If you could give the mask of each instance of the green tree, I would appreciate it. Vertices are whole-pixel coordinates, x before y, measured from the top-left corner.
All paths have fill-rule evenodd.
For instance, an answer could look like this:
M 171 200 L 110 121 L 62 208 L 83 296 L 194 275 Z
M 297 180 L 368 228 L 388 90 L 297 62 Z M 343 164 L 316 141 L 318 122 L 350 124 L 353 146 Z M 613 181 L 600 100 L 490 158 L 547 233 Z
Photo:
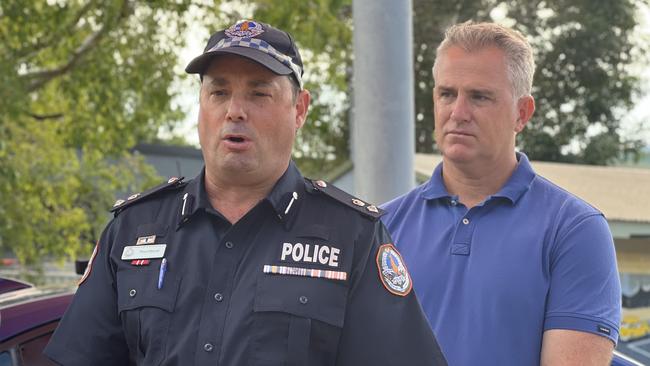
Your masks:
M 633 94 L 638 90 L 638 78 L 630 71 L 632 62 L 647 62 L 646 45 L 636 43 L 632 36 L 636 23 L 635 15 L 640 4 L 648 4 L 647 0 L 594 1 L 578 0 L 515 0 L 505 1 L 483 0 L 467 0 L 456 2 L 429 0 L 414 0 L 414 45 L 416 81 L 416 147 L 419 152 L 434 152 L 431 91 L 433 84 L 431 69 L 435 55 L 435 48 L 441 40 L 445 28 L 451 24 L 468 20 L 490 20 L 495 13 L 502 13 L 513 26 L 528 36 L 536 52 L 537 68 L 533 91 L 538 109 L 517 144 L 531 159 L 598 164 L 608 164 L 629 153 L 637 154 L 642 144 L 640 140 L 620 135 L 620 124 L 623 113 L 630 108 Z
M 7 0 L 0 3 L 0 179 L 0 253 L 14 252 L 22 263 L 36 265 L 46 255 L 72 258 L 79 254 L 88 255 L 108 217 L 106 210 L 111 206 L 115 192 L 137 191 L 157 180 L 152 169 L 129 151 L 136 143 L 152 139 L 161 126 L 169 125 L 182 118 L 182 111 L 172 107 L 173 93 L 169 87 L 176 76 L 177 53 L 182 43 L 182 34 L 191 20 L 191 1 L 151 1 L 107 0 L 31 1 Z M 213 5 L 203 5 L 210 10 Z

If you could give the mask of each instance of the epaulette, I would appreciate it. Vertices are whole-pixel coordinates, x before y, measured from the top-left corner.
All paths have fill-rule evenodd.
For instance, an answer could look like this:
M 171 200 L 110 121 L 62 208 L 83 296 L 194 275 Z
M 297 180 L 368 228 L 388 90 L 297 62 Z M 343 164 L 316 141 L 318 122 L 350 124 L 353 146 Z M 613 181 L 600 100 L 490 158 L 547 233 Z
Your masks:
M 333 185 L 321 180 L 314 180 L 307 178 L 304 179 L 312 186 L 314 190 L 319 191 L 332 198 L 354 209 L 364 215 L 376 220 L 380 218 L 385 212 L 385 211 L 372 204 L 353 196 Z
M 183 182 L 184 177 L 171 177 L 168 181 L 152 188 L 147 190 L 140 193 L 136 193 L 131 195 L 125 199 L 118 199 L 110 210 L 112 212 L 116 215 L 122 210 L 127 207 L 137 202 L 141 201 L 158 193 L 166 190 L 172 188 L 178 188 L 184 186 L 186 183 Z

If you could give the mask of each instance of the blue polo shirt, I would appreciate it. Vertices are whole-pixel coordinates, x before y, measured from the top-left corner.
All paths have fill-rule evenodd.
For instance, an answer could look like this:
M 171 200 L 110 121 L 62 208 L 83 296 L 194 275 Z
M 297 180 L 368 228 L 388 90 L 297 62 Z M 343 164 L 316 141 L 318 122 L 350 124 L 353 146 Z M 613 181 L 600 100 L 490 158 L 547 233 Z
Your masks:
M 621 292 L 612 237 L 604 216 L 596 209 L 535 173 L 525 155 L 518 153 L 518 166 L 501 190 L 469 210 L 454 196 L 448 193 L 442 179 L 443 164 L 438 165 L 430 180 L 407 194 L 385 204 L 386 214 L 383 218 L 411 273 L 415 290 L 442 349 L 450 365 L 539 365 L 543 331 L 550 329 L 568 329 L 593 333 L 617 341 L 620 318 Z

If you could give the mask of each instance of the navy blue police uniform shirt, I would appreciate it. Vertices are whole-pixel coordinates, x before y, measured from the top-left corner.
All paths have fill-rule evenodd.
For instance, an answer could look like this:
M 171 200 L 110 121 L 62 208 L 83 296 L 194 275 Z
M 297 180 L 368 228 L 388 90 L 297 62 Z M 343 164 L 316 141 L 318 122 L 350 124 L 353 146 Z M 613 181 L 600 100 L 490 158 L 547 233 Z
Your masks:
M 50 358 L 66 366 L 95 365 L 447 365 L 411 287 L 410 278 L 382 223 L 378 219 L 381 211 L 323 182 L 304 179 L 292 162 L 269 195 L 233 225 L 210 205 L 204 186 L 204 172 L 187 183 L 174 179 L 162 186 L 115 205 L 116 215 L 103 232 L 73 301 L 44 352 Z

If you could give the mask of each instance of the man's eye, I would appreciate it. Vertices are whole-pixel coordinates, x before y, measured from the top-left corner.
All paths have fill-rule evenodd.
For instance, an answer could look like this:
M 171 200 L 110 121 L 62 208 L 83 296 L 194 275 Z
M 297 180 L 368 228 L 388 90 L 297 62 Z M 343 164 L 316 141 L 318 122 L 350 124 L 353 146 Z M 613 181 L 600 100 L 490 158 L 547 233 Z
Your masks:
M 489 97 L 479 94 L 475 94 L 477 95 L 473 95 L 473 99 L 479 101 L 485 101 L 489 100 Z
M 221 96 L 226 95 L 226 91 L 224 90 L 215 90 L 210 93 L 210 94 L 214 96 Z
M 253 95 L 257 97 L 265 97 L 269 96 L 269 94 L 264 92 L 259 91 L 255 91 L 254 93 L 253 91 Z

